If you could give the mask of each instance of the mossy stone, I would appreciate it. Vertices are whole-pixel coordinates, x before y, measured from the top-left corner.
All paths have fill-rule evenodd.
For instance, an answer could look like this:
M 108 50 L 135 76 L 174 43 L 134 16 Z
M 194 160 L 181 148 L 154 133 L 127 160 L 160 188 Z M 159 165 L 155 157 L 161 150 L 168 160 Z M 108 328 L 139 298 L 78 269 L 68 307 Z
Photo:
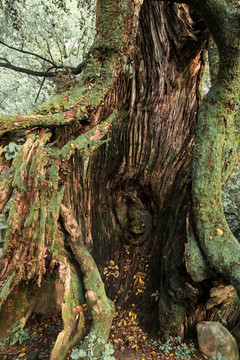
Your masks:
M 205 355 L 212 358 L 212 357 L 217 356 L 219 352 L 224 358 L 231 360 L 239 360 L 239 355 L 237 342 L 230 332 L 222 325 L 219 322 L 203 321 L 197 324 L 197 331 L 198 343 L 200 351 Z

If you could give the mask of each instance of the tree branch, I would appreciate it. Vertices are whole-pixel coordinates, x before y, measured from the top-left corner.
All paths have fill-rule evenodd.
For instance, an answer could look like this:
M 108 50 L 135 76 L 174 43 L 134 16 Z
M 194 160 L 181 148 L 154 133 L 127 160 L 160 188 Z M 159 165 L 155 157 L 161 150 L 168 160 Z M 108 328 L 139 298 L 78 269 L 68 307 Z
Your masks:
M 28 69 L 11 64 L 8 59 L 0 57 L 0 60 L 6 61 L 1 63 L 0 62 L 0 67 L 5 68 L 11 69 L 11 70 L 22 73 L 25 73 L 29 75 L 46 78 L 47 77 L 54 77 L 58 75 L 58 71 L 55 71 L 49 72 L 53 69 L 66 70 L 70 70 L 72 75 L 76 75 L 80 73 L 82 71 L 83 65 L 84 64 L 80 64 L 75 68 L 64 66 L 58 66 L 56 65 L 50 68 L 46 71 L 39 71 Z
M 7 59 L 1 58 L 0 58 L 1 60 L 5 60 L 7 62 L 1 63 L 0 62 L 0 67 L 5 68 L 7 68 L 13 70 L 17 72 L 26 73 L 26 74 L 41 77 L 54 77 L 59 73 L 55 71 L 54 72 L 44 71 L 37 71 L 16 66 L 10 63 Z
M 196 144 L 194 149 L 192 179 L 192 195 L 194 222 L 200 246 L 210 265 L 219 273 L 234 285 L 240 297 L 240 245 L 230 230 L 224 215 L 221 194 L 222 183 L 226 177 L 222 169 L 228 155 L 231 154 L 230 165 L 231 169 L 237 160 L 239 144 L 238 132 L 236 127 L 239 115 L 239 100 L 240 88 L 239 84 L 240 64 L 239 16 L 237 12 L 231 12 L 224 0 L 192 0 L 191 4 L 200 12 L 212 35 L 218 47 L 219 55 L 219 70 L 216 80 L 203 101 L 198 118 L 196 137 Z
M 220 0 L 192 0 L 188 3 L 194 6 L 196 10 L 200 13 L 202 17 L 210 31 L 218 47 L 220 53 L 226 51 L 226 49 L 232 46 L 232 43 L 235 36 L 235 31 L 232 31 L 237 28 L 233 25 L 236 23 L 236 13 L 232 12 L 225 2 L 226 1 Z
M 52 61 L 48 59 L 47 59 L 40 55 L 36 53 L 28 51 L 21 49 L 19 49 L 13 46 L 11 46 L 7 44 L 1 40 L 0 39 L 0 44 L 1 44 L 7 47 L 8 48 L 19 52 L 22 53 L 34 56 L 44 61 L 49 63 L 54 67 L 58 66 Z
M 62 69 L 71 70 L 71 75 L 75 75 L 79 74 L 82 70 L 82 64 L 80 64 L 76 67 L 72 67 L 68 66 L 60 65 L 55 64 L 54 62 L 36 53 L 17 48 L 9 45 L 0 40 L 0 43 L 8 48 L 19 52 L 22 53 L 30 55 L 49 63 L 53 66 L 46 71 L 37 71 L 13 65 L 8 59 L 0 57 L 0 60 L 4 60 L 6 62 L 4 63 L 0 63 L 0 67 L 7 68 L 11 69 L 12 70 L 30 75 L 41 77 L 55 77 L 58 73 L 57 71 L 53 72 L 50 72 L 51 69 Z

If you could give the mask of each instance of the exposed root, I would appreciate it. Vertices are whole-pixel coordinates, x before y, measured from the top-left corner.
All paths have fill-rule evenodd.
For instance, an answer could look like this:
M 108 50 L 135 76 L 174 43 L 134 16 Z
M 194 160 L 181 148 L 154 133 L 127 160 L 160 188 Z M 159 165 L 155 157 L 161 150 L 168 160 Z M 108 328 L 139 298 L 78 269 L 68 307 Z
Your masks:
M 81 284 L 78 278 L 69 265 L 66 265 L 66 268 L 65 272 L 66 276 L 65 283 L 65 289 L 63 302 L 62 307 L 62 316 L 64 328 L 59 334 L 55 343 L 53 350 L 52 349 L 50 360 L 64 360 L 69 349 L 78 344 L 83 337 L 84 321 L 84 316 L 82 311 L 78 311 L 78 306 L 80 302 L 81 292 Z
M 73 254 L 81 269 L 83 274 L 83 280 L 85 292 L 85 295 L 89 310 L 92 316 L 92 325 L 90 330 L 90 334 L 93 333 L 96 337 L 104 340 L 104 344 L 96 343 L 95 350 L 95 356 L 100 355 L 103 350 L 108 338 L 114 311 L 114 306 L 112 301 L 107 298 L 102 280 L 96 264 L 90 253 L 83 242 L 80 226 L 79 226 L 69 210 L 62 203 L 60 213 L 63 219 L 65 228 L 71 237 L 67 241 L 72 250 Z M 86 350 L 88 347 L 88 339 L 86 339 L 81 346 L 81 348 Z

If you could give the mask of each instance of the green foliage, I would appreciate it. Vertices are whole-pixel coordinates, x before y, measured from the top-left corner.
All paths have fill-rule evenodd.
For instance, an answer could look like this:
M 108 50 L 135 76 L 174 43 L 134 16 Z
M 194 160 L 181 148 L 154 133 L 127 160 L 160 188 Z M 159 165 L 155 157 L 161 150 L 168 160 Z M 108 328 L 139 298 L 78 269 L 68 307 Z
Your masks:
M 86 351 L 82 349 L 76 349 L 72 351 L 71 355 L 71 359 L 76 360 L 82 359 L 97 360 L 114 360 L 116 359 L 112 355 L 114 352 L 113 346 L 109 343 L 105 344 L 104 350 L 101 356 L 97 357 L 93 356 L 96 348 L 99 344 L 104 344 L 106 340 L 98 338 L 97 337 L 94 333 L 89 334 L 91 335 L 86 336 L 86 338 L 89 342 L 89 346 L 87 350 Z
M 96 0 L 81 1 L 77 0 L 58 0 L 54 1 L 32 0 L 16 1 L 2 0 L 0 8 L 0 19 L 1 23 L 0 34 L 0 51 L 1 63 L 9 62 L 16 66 L 36 71 L 48 71 L 54 64 L 59 67 L 75 67 L 80 64 L 93 41 L 95 34 L 95 14 Z M 5 85 L 0 88 L 0 114 L 18 113 L 26 113 L 30 111 L 35 104 L 35 100 L 44 78 L 32 76 L 13 71 L 9 69 L 0 67 L 1 82 Z M 53 94 L 60 82 L 65 80 L 66 76 L 60 69 L 58 78 L 50 81 L 45 79 L 42 89 L 38 98 L 38 104 L 44 101 Z
M 0 350 L 4 350 L 6 344 L 11 345 L 20 344 L 20 345 L 26 342 L 27 341 L 34 339 L 38 335 L 34 334 L 31 334 L 30 329 L 24 329 L 22 324 L 21 323 L 15 327 L 11 330 L 11 335 L 8 337 L 2 338 L 0 342 Z
M 22 145 L 17 144 L 14 142 L 10 142 L 8 145 L 3 148 L 4 153 L 5 151 L 5 156 L 6 160 L 12 160 L 15 156 L 18 151 L 21 150 L 22 146 Z
M 187 344 L 182 342 L 181 338 L 179 336 L 175 337 L 170 336 L 165 343 L 161 344 L 160 343 L 159 349 L 166 355 L 170 355 L 168 354 L 173 353 L 178 360 L 190 360 L 191 358 L 191 354 L 195 352 L 195 349 L 193 344 L 191 344 L 187 345 Z M 156 346 L 156 341 L 152 344 Z

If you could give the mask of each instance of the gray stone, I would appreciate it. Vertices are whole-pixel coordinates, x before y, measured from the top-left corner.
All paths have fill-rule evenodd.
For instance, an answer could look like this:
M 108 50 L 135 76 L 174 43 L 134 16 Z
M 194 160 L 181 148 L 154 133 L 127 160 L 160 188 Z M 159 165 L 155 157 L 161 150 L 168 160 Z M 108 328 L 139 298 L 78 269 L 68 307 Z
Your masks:
M 197 331 L 198 343 L 200 351 L 205 355 L 209 357 L 217 356 L 219 352 L 224 358 L 231 360 L 239 360 L 239 356 L 238 347 L 236 340 L 226 328 L 218 322 L 204 321 L 197 324 Z

